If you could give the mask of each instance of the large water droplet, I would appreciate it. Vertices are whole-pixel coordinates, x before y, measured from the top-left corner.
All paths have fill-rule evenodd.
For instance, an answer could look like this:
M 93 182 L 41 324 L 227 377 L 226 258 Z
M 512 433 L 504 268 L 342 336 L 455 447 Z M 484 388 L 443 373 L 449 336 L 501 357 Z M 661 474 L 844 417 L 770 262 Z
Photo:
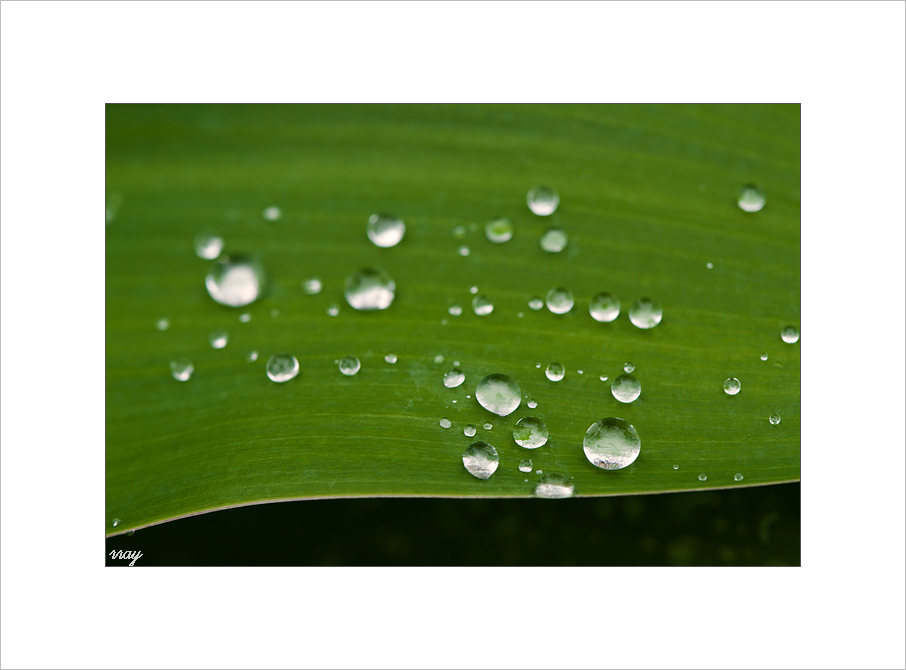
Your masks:
M 518 468 L 520 472 L 526 473 L 530 473 L 533 468 L 532 459 L 522 459 L 519 464 Z
M 534 296 L 529 300 L 528 304 L 529 308 L 533 310 L 533 311 L 537 311 L 542 309 L 544 305 L 544 301 L 538 296 Z
M 541 498 L 555 499 L 568 498 L 572 496 L 574 492 L 574 486 L 567 476 L 557 473 L 548 473 L 543 475 L 534 490 L 534 495 Z
M 478 402 L 487 410 L 500 416 L 507 416 L 517 409 L 521 402 L 521 392 L 516 382 L 506 375 L 494 373 L 486 376 L 477 384 L 475 396 Z
M 489 479 L 495 472 L 499 464 L 497 450 L 491 445 L 482 441 L 476 441 L 469 446 L 465 451 L 463 455 L 463 463 L 468 472 L 477 478 L 485 480 Z
M 383 248 L 395 247 L 403 238 L 406 228 L 404 222 L 396 217 L 386 214 L 373 214 L 368 218 L 367 229 L 367 237 L 377 246 Z
M 641 391 L 641 387 L 640 383 L 636 377 L 630 374 L 622 374 L 615 379 L 612 383 L 611 390 L 614 397 L 619 401 L 625 403 L 630 403 L 636 400 L 640 395 Z
M 205 278 L 205 285 L 211 297 L 218 303 L 233 307 L 239 307 L 247 305 L 255 301 L 263 294 L 266 280 L 264 269 L 258 261 L 243 255 L 221 257 L 215 262 Z
M 474 425 L 469 424 L 464 427 L 463 431 L 464 435 L 468 437 L 472 437 L 476 435 L 477 430 Z
M 559 204 L 560 199 L 558 193 L 552 188 L 545 186 L 536 186 L 528 191 L 526 201 L 529 208 L 533 213 L 539 216 L 549 216 L 555 212 Z
M 595 295 L 591 300 L 589 304 L 589 312 L 593 319 L 600 322 L 612 322 L 619 316 L 621 307 L 620 301 L 610 293 L 603 292 Z
M 209 344 L 216 349 L 222 349 L 227 345 L 229 337 L 227 331 L 219 329 L 211 332 L 208 338 Z
M 758 212 L 764 207 L 766 200 L 764 192 L 759 186 L 750 184 L 742 187 L 739 192 L 737 204 L 741 210 L 748 212 Z
M 395 281 L 384 271 L 377 268 L 365 268 L 350 275 L 345 282 L 345 297 L 349 305 L 357 310 L 364 311 L 383 310 L 388 308 L 394 300 L 395 294 Z
M 298 361 L 294 356 L 284 353 L 279 353 L 270 357 L 266 364 L 266 374 L 272 381 L 280 383 L 289 381 L 297 376 L 299 372 L 299 365 Z
M 565 366 L 558 362 L 550 362 L 545 370 L 545 376 L 551 381 L 558 382 L 564 378 L 566 370 L 565 371 Z
M 185 358 L 181 358 L 170 362 L 171 373 L 174 379 L 183 382 L 188 381 L 191 377 L 194 371 L 194 366 L 191 360 Z
M 349 355 L 350 356 L 345 356 L 339 361 L 338 366 L 341 373 L 346 376 L 354 376 L 360 369 L 361 365 L 359 360 L 357 357 Z
M 170 323 L 169 319 L 165 318 L 160 318 L 156 324 L 156 328 L 160 331 L 165 331 L 169 329 Z
M 781 337 L 784 342 L 790 344 L 798 342 L 800 335 L 799 331 L 796 327 L 792 325 L 788 325 L 782 329 L 781 333 Z
M 446 388 L 455 388 L 461 385 L 465 379 L 465 375 L 461 369 L 454 367 L 446 372 L 443 377 L 443 383 Z
M 743 474 L 741 473 L 736 473 L 734 476 L 734 481 L 742 481 L 744 478 Z
M 442 428 L 447 429 L 451 427 L 452 426 L 452 422 L 447 418 L 442 418 L 439 422 L 439 424 Z
M 510 240 L 513 236 L 514 229 L 512 223 L 508 218 L 502 217 L 498 217 L 488 222 L 485 227 L 485 233 L 488 240 L 495 244 L 501 244 Z
M 781 417 L 779 414 L 775 413 L 771 414 L 769 418 L 769 422 L 773 425 L 778 425 L 781 421 Z
M 322 282 L 320 278 L 316 277 L 310 277 L 303 282 L 302 286 L 305 293 L 309 295 L 315 295 L 321 292 L 322 288 Z
M 723 384 L 723 389 L 727 395 L 734 395 L 738 394 L 741 388 L 741 384 L 737 378 L 727 378 Z
M 493 312 L 494 307 L 493 303 L 489 297 L 485 295 L 476 295 L 472 301 L 472 308 L 475 314 L 481 316 L 487 315 Z
M 201 258 L 207 260 L 212 260 L 217 258 L 222 252 L 224 245 L 223 238 L 215 231 L 211 230 L 207 230 L 197 234 L 194 239 L 194 248 L 197 255 Z
M 544 232 L 540 240 L 540 245 L 543 250 L 549 253 L 558 253 L 565 249 L 568 244 L 568 237 L 564 230 L 556 228 L 551 228 Z
M 281 208 L 274 206 L 270 206 L 265 209 L 262 213 L 263 218 L 268 221 L 275 221 L 280 219 L 282 215 Z
M 624 468 L 632 464 L 639 456 L 641 443 L 640 438 L 635 428 L 625 420 L 618 418 L 606 418 L 593 423 L 587 430 L 584 440 L 583 448 L 586 456 L 591 463 L 597 467 L 607 470 L 615 470 Z
M 573 294 L 569 290 L 562 288 L 551 288 L 546 295 L 546 303 L 548 308 L 552 313 L 559 314 L 564 314 L 570 311 L 574 304 Z
M 545 423 L 540 419 L 533 417 L 523 417 L 517 421 L 516 425 L 513 431 L 513 436 L 516 443 L 525 448 L 530 449 L 538 448 L 544 445 L 548 440 L 549 433 Z
M 389 364 L 394 364 L 397 362 L 397 358 L 396 354 L 392 353 L 389 353 L 384 356 L 385 363 L 386 362 Z
M 631 322 L 637 327 L 641 329 L 649 329 L 658 325 L 662 321 L 663 312 L 659 304 L 652 299 L 643 297 L 635 300 L 629 311 L 629 317 Z

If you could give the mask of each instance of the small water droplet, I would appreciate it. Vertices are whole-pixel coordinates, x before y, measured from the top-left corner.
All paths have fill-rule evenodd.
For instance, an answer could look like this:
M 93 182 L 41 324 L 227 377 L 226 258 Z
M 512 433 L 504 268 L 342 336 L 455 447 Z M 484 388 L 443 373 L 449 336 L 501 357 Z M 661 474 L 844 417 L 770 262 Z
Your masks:
M 445 318 L 441 320 L 441 325 L 446 326 L 448 322 Z
M 470 294 L 472 294 L 474 295 L 478 293 L 479 287 L 477 286 L 471 286 L 469 289 Z
M 211 332 L 208 337 L 209 344 L 216 349 L 222 349 L 227 345 L 229 337 L 227 331 L 218 329 Z
M 452 404 L 457 404 L 458 402 L 458 400 L 456 399 L 451 400 Z
M 533 466 L 531 459 L 522 459 L 519 464 L 518 468 L 520 472 L 527 473 L 531 473 Z
M 493 475 L 499 464 L 497 450 L 491 445 L 482 441 L 478 441 L 471 444 L 465 451 L 462 458 L 464 466 L 468 472 L 477 478 L 487 480 Z
M 443 383 L 446 388 L 455 388 L 461 385 L 465 381 L 465 376 L 462 370 L 458 367 L 454 367 L 446 372 L 443 377 Z
M 713 269 L 713 263 L 709 262 L 707 263 L 706 264 L 706 269 Z
M 372 214 L 369 218 L 367 224 L 367 236 L 375 246 L 383 248 L 388 248 L 396 246 L 403 239 L 406 228 L 404 222 L 400 219 L 394 216 L 386 214 Z
M 435 364 L 439 364 L 443 363 L 445 359 L 443 355 L 442 354 L 438 354 L 433 359 Z
M 699 481 L 703 481 L 703 482 L 707 480 L 707 475 L 704 473 L 702 473 L 698 475 L 698 477 Z
M 763 208 L 766 202 L 764 191 L 757 185 L 750 184 L 742 187 L 739 191 L 737 204 L 741 210 L 748 212 L 758 212 Z
M 266 280 L 264 269 L 259 262 L 246 255 L 226 256 L 215 261 L 205 279 L 205 285 L 210 296 L 218 303 L 232 307 L 239 307 L 247 305 L 255 301 L 263 294 Z
M 224 239 L 215 231 L 211 230 L 207 230 L 197 234 L 194 239 L 194 248 L 197 255 L 201 258 L 207 260 L 215 260 L 221 253 L 224 246 Z
M 568 244 L 568 237 L 564 230 L 556 228 L 551 228 L 544 232 L 540 240 L 540 245 L 543 250 L 549 253 L 558 253 L 565 249 Z
M 282 214 L 281 209 L 275 206 L 270 206 L 265 209 L 262 214 L 263 218 L 268 221 L 275 221 L 281 218 Z
M 485 233 L 488 240 L 495 244 L 501 244 L 510 240 L 513 236 L 514 229 L 512 223 L 508 218 L 502 217 L 498 217 L 488 222 L 485 227 Z
M 775 413 L 771 414 L 769 418 L 769 422 L 773 425 L 778 425 L 781 421 L 781 417 L 779 414 Z
M 389 353 L 384 356 L 385 363 L 386 362 L 389 364 L 395 364 L 397 361 L 397 356 L 393 353 Z
M 737 378 L 727 378 L 723 384 L 723 389 L 727 395 L 734 395 L 738 394 L 741 388 L 741 384 Z
M 329 316 L 334 317 L 338 316 L 340 312 L 340 306 L 334 302 L 329 305 L 326 311 Z
M 493 312 L 494 307 L 493 303 L 489 297 L 485 295 L 476 295 L 472 301 L 472 308 L 475 314 L 481 316 L 487 315 Z
M 800 335 L 799 331 L 796 327 L 792 325 L 788 325 L 782 329 L 781 333 L 781 337 L 784 342 L 790 344 L 795 343 L 799 341 Z
M 558 362 L 550 362 L 545 370 L 545 376 L 551 381 L 558 382 L 564 378 L 566 370 L 565 371 L 565 366 Z
M 279 309 L 275 308 L 272 308 L 269 313 L 272 318 L 276 318 L 279 317 L 280 313 Z
M 537 311 L 542 309 L 544 305 L 544 301 L 539 296 L 534 296 L 529 300 L 528 304 L 529 308 L 533 310 L 533 311 Z
M 581 369 L 577 369 L 577 371 L 576 371 L 578 375 L 583 375 L 584 373 L 585 372 Z
M 535 186 L 528 191 L 526 198 L 527 205 L 532 212 L 538 216 L 549 216 L 555 212 L 559 204 L 560 199 L 558 193 L 552 188 L 545 186 Z
M 115 527 L 119 525 L 121 521 L 119 518 L 113 518 L 112 521 L 112 526 Z
M 626 362 L 623 367 L 623 368 L 626 373 L 630 373 L 634 372 L 635 368 L 634 364 L 630 362 Z
M 356 310 L 365 311 L 383 310 L 388 308 L 394 300 L 396 286 L 394 280 L 384 271 L 378 268 L 364 268 L 348 276 L 345 282 L 344 294 L 348 304 Z
M 252 318 L 250 313 L 244 313 L 239 315 L 238 320 L 242 323 L 246 323 L 250 322 L 251 318 Z
M 628 373 L 618 376 L 612 383 L 611 389 L 613 397 L 623 403 L 630 403 L 635 401 L 640 395 L 641 391 L 641 387 L 640 383 L 636 377 Z
M 258 352 L 254 350 L 252 350 L 246 357 L 248 362 L 253 362 L 257 360 L 258 358 Z
M 662 309 L 658 303 L 652 299 L 643 297 L 635 300 L 629 311 L 629 317 L 631 322 L 637 327 L 641 329 L 649 329 L 655 327 L 661 322 L 663 314 Z
M 318 277 L 311 277 L 302 282 L 303 291 L 308 295 L 315 295 L 321 292 L 323 287 L 321 279 Z
M 452 234 L 454 238 L 460 240 L 465 238 L 467 234 L 466 226 L 462 225 L 456 225 L 452 230 Z
M 468 246 L 466 245 L 462 245 L 458 247 L 457 252 L 460 256 L 465 257 L 469 256 L 470 254 L 470 250 Z
M 535 488 L 534 495 L 540 498 L 555 499 L 568 498 L 572 496 L 574 492 L 574 484 L 565 476 L 558 473 L 549 473 L 542 476 Z
M 759 360 L 766 361 L 768 360 L 768 355 L 765 351 L 765 353 L 762 353 Z
M 160 331 L 165 331 L 169 329 L 170 323 L 169 319 L 165 318 L 160 318 L 156 323 L 156 328 Z
M 537 402 L 533 399 L 528 399 L 526 404 L 529 408 L 533 409 L 537 407 Z
M 536 362 L 535 364 L 535 368 L 538 369 L 542 368 L 541 367 L 541 363 L 540 362 Z
M 678 464 L 674 464 L 676 465 L 673 465 L 673 469 L 676 470 L 680 469 Z
M 523 318 L 524 316 L 524 312 L 521 312 L 521 311 L 517 313 L 517 318 Z
M 516 382 L 506 375 L 495 373 L 482 378 L 476 388 L 476 398 L 480 405 L 488 411 L 501 416 L 507 416 L 517 409 L 521 402 L 521 392 Z
M 469 424 L 464 427 L 463 432 L 465 436 L 470 437 L 474 437 L 477 431 L 474 425 Z
M 487 422 L 483 424 L 483 429 L 487 431 L 489 431 L 493 429 L 493 424 L 489 422 Z
M 298 361 L 294 356 L 284 353 L 280 353 L 272 356 L 268 359 L 266 366 L 266 375 L 274 382 L 280 383 L 289 381 L 297 376 L 299 372 L 299 365 Z
M 361 365 L 359 359 L 354 356 L 348 355 L 339 360 L 338 366 L 341 373 L 346 376 L 355 376 L 360 369 Z
M 540 419 L 533 417 L 523 417 L 517 421 L 516 425 L 513 431 L 513 436 L 516 443 L 527 449 L 534 449 L 543 446 L 548 440 L 549 435 L 548 430 L 544 422 Z
M 459 305 L 453 305 L 448 308 L 448 313 L 453 316 L 460 316 L 462 313 L 462 307 Z
M 134 535 L 135 531 L 134 528 L 133 530 L 128 531 L 124 534 L 127 536 L 131 536 Z
M 450 420 L 446 418 L 442 418 L 439 422 L 439 424 L 442 428 L 446 429 L 451 428 L 452 424 Z
M 564 314 L 570 311 L 574 304 L 573 294 L 569 290 L 562 288 L 553 288 L 546 294 L 546 303 L 548 308 L 552 313 L 559 314 Z
M 741 473 L 736 473 L 734 476 L 734 481 L 742 481 L 744 478 L 743 474 Z
M 621 303 L 616 297 L 606 292 L 602 292 L 595 295 L 591 300 L 589 304 L 589 312 L 593 319 L 599 322 L 612 322 L 619 316 L 621 308 Z
M 171 373 L 174 379 L 183 382 L 188 381 L 191 377 L 194 371 L 194 365 L 188 358 L 181 358 L 170 362 Z
M 534 472 L 539 475 L 543 474 L 543 470 L 542 469 L 538 469 Z
M 595 466 L 607 470 L 622 469 L 632 464 L 639 457 L 641 444 L 639 435 L 634 427 L 625 420 L 618 418 L 606 418 L 595 422 L 587 430 L 584 438 L 583 447 L 587 459 Z

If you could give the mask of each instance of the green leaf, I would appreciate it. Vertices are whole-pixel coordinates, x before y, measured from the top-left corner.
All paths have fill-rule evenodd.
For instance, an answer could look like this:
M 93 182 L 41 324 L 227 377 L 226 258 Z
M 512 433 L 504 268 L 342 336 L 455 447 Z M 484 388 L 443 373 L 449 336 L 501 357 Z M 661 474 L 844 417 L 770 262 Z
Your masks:
M 800 344 L 785 344 L 779 332 L 800 317 L 799 106 L 440 106 L 418 105 L 203 106 L 113 105 L 107 109 L 107 362 L 106 366 L 107 530 L 111 534 L 217 508 L 286 499 L 371 496 L 530 497 L 539 476 L 518 471 L 519 460 L 531 458 L 534 469 L 568 475 L 580 496 L 663 492 L 799 480 Z M 226 252 L 254 254 L 272 279 L 265 297 L 246 308 L 230 309 L 211 300 L 203 284 L 211 263 L 194 255 L 193 237 L 209 227 L 223 234 Z M 641 455 L 630 467 L 608 472 L 590 465 L 581 448 L 587 427 L 603 417 L 620 417 L 632 423 L 641 437 Z M 369 265 L 384 269 L 396 280 L 396 299 L 385 311 L 356 312 L 342 298 L 345 277 Z M 501 419 L 476 403 L 475 384 L 489 373 L 504 373 L 517 381 L 525 398 L 517 411 Z M 390 212 L 406 220 L 406 236 L 396 248 L 377 248 L 365 237 L 366 220 L 374 212 Z M 499 470 L 487 481 L 472 478 L 462 465 L 462 451 L 478 438 L 496 446 Z M 530 452 L 514 444 L 511 429 L 521 416 L 540 416 L 549 428 L 550 442 Z M 626 314 L 634 298 L 650 295 L 664 308 L 663 322 L 649 331 L 633 327 Z M 562 203 L 551 217 L 537 217 L 525 206 L 527 189 L 543 183 L 558 189 Z M 576 305 L 567 315 L 529 309 L 526 303 L 556 286 L 575 294 Z M 642 385 L 641 397 L 629 405 L 614 400 L 609 384 L 630 360 Z M 296 355 L 302 372 L 288 383 L 276 384 L 265 375 L 265 361 L 279 351 Z M 615 294 L 623 305 L 617 321 L 599 324 L 587 313 L 590 298 L 601 290 Z M 738 189 L 749 182 L 763 187 L 768 203 L 760 212 L 746 213 L 736 205 Z M 484 236 L 484 224 L 499 215 L 511 218 L 516 233 L 508 243 L 492 244 Z M 549 226 L 566 230 L 570 243 L 559 255 L 544 252 L 538 240 Z M 470 307 L 472 285 L 493 300 L 493 313 L 478 317 Z M 196 371 L 187 383 L 174 380 L 169 361 L 189 357 Z M 441 375 L 458 360 L 467 380 L 457 389 L 444 388 Z M 342 376 L 334 362 L 348 354 L 362 360 L 358 375 Z M 542 369 L 553 360 L 567 367 L 564 380 L 551 383 Z M 206 340 L 215 328 L 229 331 L 229 344 L 215 351 Z M 319 276 L 325 289 L 313 297 L 303 292 L 302 281 Z M 741 392 L 731 398 L 722 389 L 728 376 L 741 380 Z M 281 218 L 265 221 L 263 210 L 279 206 Z M 479 428 L 474 439 L 462 435 L 467 423 Z M 338 317 L 326 314 L 330 303 L 341 305 Z M 154 326 L 163 317 L 171 324 L 164 332 Z M 465 240 L 451 233 L 466 225 Z

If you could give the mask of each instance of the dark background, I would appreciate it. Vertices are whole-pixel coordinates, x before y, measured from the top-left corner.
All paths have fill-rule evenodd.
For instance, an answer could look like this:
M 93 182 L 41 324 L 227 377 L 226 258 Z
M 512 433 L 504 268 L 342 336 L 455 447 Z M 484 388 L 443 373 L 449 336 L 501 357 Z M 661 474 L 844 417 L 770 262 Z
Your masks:
M 800 564 L 800 483 L 711 491 L 561 500 L 521 499 L 365 499 L 319 500 L 256 505 L 220 511 L 178 520 L 106 539 L 107 565 L 127 566 L 128 560 L 110 560 L 110 550 L 141 550 L 136 566 L 265 566 L 288 565 L 315 566 L 715 566 L 795 566 Z

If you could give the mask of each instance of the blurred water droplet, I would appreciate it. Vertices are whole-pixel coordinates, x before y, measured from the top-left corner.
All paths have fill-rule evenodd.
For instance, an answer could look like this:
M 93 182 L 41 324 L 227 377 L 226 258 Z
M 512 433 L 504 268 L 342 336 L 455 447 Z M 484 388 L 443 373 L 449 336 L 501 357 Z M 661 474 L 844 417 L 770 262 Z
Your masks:
M 443 377 L 443 383 L 446 388 L 455 388 L 461 385 L 465 379 L 465 375 L 461 369 L 454 367 L 446 372 Z
M 269 313 L 272 318 L 276 318 L 279 317 L 280 313 L 279 309 L 275 308 L 272 308 Z
M 219 329 L 211 332 L 208 337 L 209 344 L 216 349 L 222 349 L 227 345 L 229 337 L 227 331 Z
M 741 388 L 741 385 L 738 379 L 734 378 L 727 378 L 723 384 L 723 389 L 727 395 L 734 395 L 738 394 Z
M 565 249 L 568 244 L 568 237 L 564 230 L 556 228 L 552 228 L 545 231 L 540 240 L 540 246 L 545 252 L 552 253 L 558 253 Z
M 516 443 L 525 448 L 530 449 L 538 448 L 544 445 L 548 440 L 549 434 L 545 423 L 541 420 L 535 417 L 523 417 L 517 421 L 516 425 L 513 431 L 513 436 Z
M 448 313 L 453 316 L 460 316 L 462 313 L 462 307 L 459 305 L 453 305 L 448 308 Z
M 334 302 L 329 305 L 326 311 L 329 316 L 334 317 L 338 316 L 340 312 L 340 308 L 338 304 Z
M 621 308 L 621 303 L 616 297 L 606 292 L 602 292 L 595 295 L 591 300 L 589 304 L 589 312 L 593 319 L 599 322 L 612 322 L 619 316 Z
M 535 311 L 541 310 L 544 306 L 544 301 L 539 296 L 534 296 L 529 300 L 528 304 L 529 308 Z
M 194 371 L 194 365 L 188 358 L 181 358 L 170 362 L 171 373 L 174 379 L 183 382 L 188 381 L 191 377 Z
M 462 457 L 464 466 L 468 472 L 477 478 L 486 480 L 493 475 L 499 464 L 497 450 L 491 445 L 482 441 L 478 441 L 473 443 L 467 448 Z
M 762 353 L 759 360 L 766 361 L 768 360 L 768 355 L 765 351 L 765 353 Z
M 513 236 L 514 229 L 510 220 L 504 217 L 498 217 L 488 222 L 485 227 L 485 234 L 488 240 L 495 244 L 501 244 L 510 240 Z
M 156 328 L 160 331 L 165 331 L 169 329 L 170 323 L 169 319 L 165 318 L 160 318 L 156 323 Z
M 215 260 L 221 253 L 224 246 L 224 240 L 217 232 L 209 229 L 197 234 L 194 239 L 194 249 L 198 257 L 207 260 Z
M 565 371 L 565 366 L 558 362 L 550 362 L 545 370 L 546 377 L 551 381 L 558 382 L 564 378 L 566 370 Z
M 470 294 L 472 294 L 474 295 L 478 293 L 479 287 L 477 286 L 471 286 L 469 289 Z
M 747 212 L 758 212 L 763 208 L 766 202 L 764 191 L 757 185 L 750 184 L 742 187 L 739 192 L 737 203 L 740 209 Z
M 583 375 L 584 373 L 585 372 L 581 369 L 577 369 L 576 371 L 578 375 Z
M 433 359 L 435 364 L 439 364 L 443 363 L 445 359 L 443 355 L 442 354 L 438 354 Z
M 474 437 L 477 431 L 474 425 L 469 424 L 464 427 L 463 432 L 465 436 L 470 437 Z
M 406 226 L 402 220 L 394 216 L 386 214 L 372 214 L 368 220 L 366 229 L 368 237 L 375 246 L 383 248 L 388 248 L 396 246 L 403 238 L 405 234 Z
M 517 318 L 523 318 L 524 316 L 524 312 L 521 312 L 521 311 L 517 313 Z
M 210 296 L 218 303 L 233 307 L 239 307 L 247 305 L 255 301 L 263 294 L 266 281 L 264 269 L 259 262 L 246 255 L 226 256 L 216 260 L 205 278 L 205 285 Z
M 641 329 L 649 329 L 655 327 L 661 322 L 663 314 L 662 308 L 657 302 L 649 298 L 638 298 L 634 302 L 629 311 L 629 317 L 631 322 L 637 327 Z
M 466 237 L 467 233 L 466 227 L 462 225 L 456 225 L 452 230 L 452 234 L 455 239 L 463 239 Z
M 251 318 L 252 318 L 250 313 L 244 313 L 239 315 L 238 320 L 242 323 L 246 323 L 250 322 Z
M 574 485 L 566 476 L 558 473 L 549 473 L 542 476 L 535 488 L 534 495 L 540 498 L 555 499 L 568 498 L 572 496 L 574 492 Z
M 698 477 L 699 481 L 703 481 L 703 482 L 707 480 L 707 475 L 704 473 L 702 473 L 698 475 Z
M 349 355 L 344 357 L 338 362 L 339 371 L 346 376 L 354 376 L 360 369 L 361 365 L 359 359 L 354 356 Z
M 612 395 L 619 401 L 623 403 L 630 403 L 636 400 L 640 396 L 641 390 L 641 385 L 637 378 L 630 374 L 622 374 L 613 381 L 611 387 Z
M 797 343 L 800 337 L 800 334 L 797 328 L 792 325 L 788 325 L 782 329 L 781 333 L 781 337 L 784 342 L 790 344 Z
M 626 362 L 623 367 L 623 368 L 626 373 L 630 373 L 634 372 L 635 368 L 634 364 L 630 362 Z
M 389 353 L 384 356 L 385 363 L 386 362 L 389 364 L 395 364 L 397 361 L 397 356 L 393 353 Z
M 133 530 L 128 531 L 124 534 L 127 536 L 131 536 L 134 535 L 135 531 L 134 528 Z
M 742 481 L 744 478 L 743 474 L 741 473 L 736 473 L 734 476 L 734 481 Z
M 769 422 L 773 425 L 778 425 L 781 421 L 781 417 L 779 414 L 775 413 L 771 414 L 769 418 Z
M 320 278 L 316 277 L 310 277 L 303 282 L 302 286 L 304 292 L 308 295 L 315 295 L 321 292 L 322 288 L 322 282 Z
M 246 358 L 248 362 L 253 362 L 257 360 L 258 358 L 258 351 L 254 350 L 250 352 L 249 353 Z
M 595 466 L 607 470 L 622 469 L 632 464 L 639 457 L 641 444 L 639 435 L 634 426 L 622 419 L 612 417 L 599 420 L 592 424 L 587 430 L 584 438 L 583 447 L 587 459 Z
M 457 252 L 459 255 L 465 257 L 470 255 L 470 250 L 468 246 L 466 245 L 462 245 L 458 247 Z
M 532 460 L 530 459 L 524 459 L 520 461 L 518 468 L 520 472 L 527 473 L 531 472 L 533 467 Z
M 263 218 L 268 221 L 275 221 L 280 219 L 282 215 L 281 208 L 274 206 L 270 206 L 265 209 L 262 214 Z
M 266 375 L 274 382 L 281 383 L 286 382 L 296 377 L 299 372 L 299 365 L 298 361 L 294 356 L 284 353 L 280 353 L 274 355 L 269 358 L 266 364 Z
M 113 518 L 112 521 L 112 526 L 115 527 L 119 525 L 121 521 L 119 518 Z
M 348 304 L 356 310 L 365 311 L 383 310 L 389 308 L 395 297 L 395 282 L 386 272 L 378 268 L 364 268 L 346 277 L 344 294 Z
M 446 418 L 442 418 L 439 422 L 439 424 L 442 428 L 446 429 L 451 428 L 452 424 L 450 420 Z
M 555 212 L 559 204 L 560 199 L 558 193 L 552 188 L 545 186 L 537 186 L 530 189 L 527 194 L 526 199 L 527 204 L 530 210 L 538 216 L 549 216 Z
M 493 312 L 494 307 L 493 303 L 489 297 L 485 295 L 476 295 L 472 301 L 472 308 L 475 314 L 481 316 L 487 315 Z
M 546 295 L 546 303 L 548 308 L 552 313 L 559 314 L 564 314 L 570 311 L 574 304 L 573 294 L 569 290 L 562 288 L 551 288 Z
M 521 392 L 516 382 L 506 375 L 496 373 L 485 376 L 476 387 L 476 398 L 480 405 L 489 411 L 500 416 L 507 416 L 517 409 L 521 402 Z

